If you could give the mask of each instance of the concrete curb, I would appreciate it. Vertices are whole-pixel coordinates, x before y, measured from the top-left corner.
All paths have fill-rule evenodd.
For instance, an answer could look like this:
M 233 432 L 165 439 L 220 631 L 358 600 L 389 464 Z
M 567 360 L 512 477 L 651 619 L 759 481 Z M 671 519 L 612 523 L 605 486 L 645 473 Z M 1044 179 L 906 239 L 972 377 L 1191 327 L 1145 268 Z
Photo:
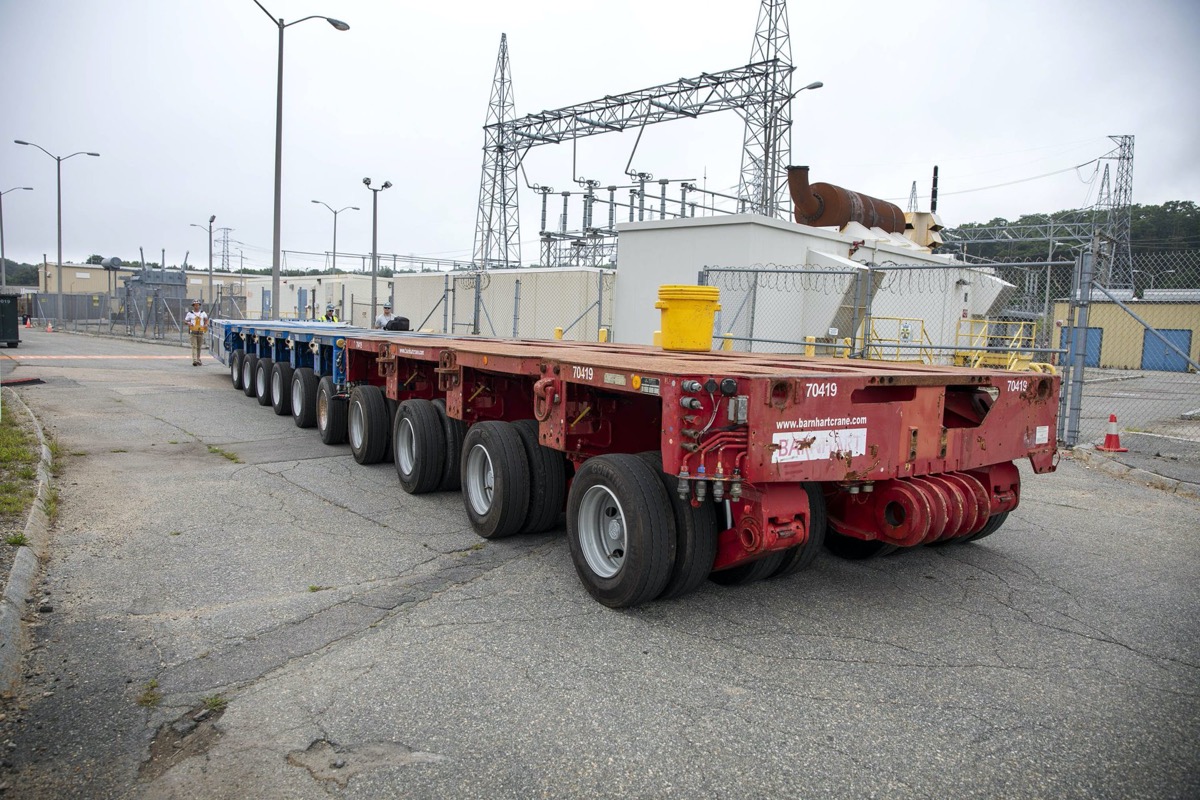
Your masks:
M 41 453 L 37 471 L 37 494 L 24 528 L 27 544 L 19 547 L 4 586 L 3 596 L 0 600 L 0 691 L 11 692 L 18 687 L 21 677 L 21 667 L 26 643 L 21 619 L 28 609 L 27 600 L 32 597 L 34 584 L 40 569 L 41 560 L 48 548 L 50 523 L 45 507 L 49 491 L 51 456 L 40 423 L 16 392 L 4 387 L 4 402 L 23 410 L 33 422 Z
M 1075 446 L 1071 452 L 1074 458 L 1087 465 L 1114 476 L 1127 480 L 1136 481 L 1145 485 L 1192 499 L 1200 499 L 1200 485 L 1178 480 L 1124 464 L 1095 449 L 1093 444 Z

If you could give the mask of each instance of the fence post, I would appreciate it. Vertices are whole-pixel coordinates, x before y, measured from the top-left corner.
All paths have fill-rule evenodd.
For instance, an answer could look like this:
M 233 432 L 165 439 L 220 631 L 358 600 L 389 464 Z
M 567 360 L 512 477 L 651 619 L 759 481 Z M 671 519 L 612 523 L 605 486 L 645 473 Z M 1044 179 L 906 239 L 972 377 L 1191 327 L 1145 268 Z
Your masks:
M 451 292 L 450 275 L 446 274 L 444 278 L 443 309 L 443 334 L 450 333 L 449 324 L 449 320 Z
M 1093 252 L 1083 252 L 1078 259 L 1079 268 L 1075 277 L 1076 291 L 1072 299 L 1073 313 L 1068 314 L 1068 333 L 1069 351 L 1068 358 L 1071 368 L 1065 442 L 1072 447 L 1078 443 L 1081 418 L 1082 394 L 1087 347 L 1087 336 L 1091 289 L 1094 269 Z M 1082 329 L 1082 337 L 1076 334 Z
M 512 337 L 517 339 L 518 335 L 519 315 L 521 287 L 521 279 L 516 277 L 514 288 L 514 307 L 513 314 Z
M 480 308 L 482 300 L 481 294 L 482 288 L 482 271 L 475 272 L 474 281 L 474 305 L 473 312 L 472 335 L 480 335 Z

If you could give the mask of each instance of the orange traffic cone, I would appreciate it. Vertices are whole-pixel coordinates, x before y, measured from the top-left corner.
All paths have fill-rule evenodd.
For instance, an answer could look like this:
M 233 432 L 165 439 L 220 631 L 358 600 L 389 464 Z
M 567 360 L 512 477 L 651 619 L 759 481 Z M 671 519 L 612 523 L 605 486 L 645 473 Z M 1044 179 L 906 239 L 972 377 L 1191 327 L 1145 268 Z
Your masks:
M 1110 414 L 1106 436 L 1103 444 L 1096 447 L 1096 450 L 1106 452 L 1128 452 L 1128 449 L 1121 446 L 1117 426 L 1117 418 L 1115 414 Z
M 52 322 L 48 321 L 46 329 L 47 334 L 48 333 L 52 333 L 53 329 Z
M 32 327 L 30 317 L 26 316 L 25 318 L 25 322 L 24 326 L 26 329 L 30 329 Z

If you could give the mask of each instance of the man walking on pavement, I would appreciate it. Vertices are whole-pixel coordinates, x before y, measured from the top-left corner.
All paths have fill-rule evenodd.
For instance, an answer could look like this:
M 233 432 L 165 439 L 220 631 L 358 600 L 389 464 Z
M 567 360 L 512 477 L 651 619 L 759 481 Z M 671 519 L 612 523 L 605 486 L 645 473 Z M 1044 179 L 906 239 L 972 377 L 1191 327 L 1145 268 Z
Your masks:
M 184 320 L 189 330 L 192 352 L 192 365 L 197 366 L 201 365 L 200 355 L 208 325 L 208 315 L 203 311 L 199 300 L 193 300 L 191 309 L 186 315 Z

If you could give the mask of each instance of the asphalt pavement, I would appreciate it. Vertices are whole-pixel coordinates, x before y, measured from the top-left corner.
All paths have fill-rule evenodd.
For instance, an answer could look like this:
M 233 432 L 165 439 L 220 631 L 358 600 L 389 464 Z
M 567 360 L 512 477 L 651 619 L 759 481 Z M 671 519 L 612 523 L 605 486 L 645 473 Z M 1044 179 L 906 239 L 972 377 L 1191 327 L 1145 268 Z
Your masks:
M 1200 797 L 1200 580 L 1200 499 L 1113 473 L 1093 460 L 1065 458 L 1052 476 L 1023 471 L 1022 503 L 999 532 L 976 543 L 923 548 L 867 562 L 845 562 L 824 553 L 806 573 L 736 589 L 711 585 L 677 600 L 616 612 L 596 604 L 577 581 L 562 532 L 487 542 L 472 534 L 458 494 L 405 495 L 390 464 L 359 466 L 346 445 L 331 447 L 233 389 L 221 364 L 192 367 L 185 349 L 33 331 L 18 350 L 0 354 L 3 377 L 40 377 L 45 383 L 16 389 L 67 455 L 58 483 L 60 514 L 37 599 L 52 612 L 32 613 L 24 691 L 4 708 L 0 778 L 15 796 L 193 798 L 815 797 Z

